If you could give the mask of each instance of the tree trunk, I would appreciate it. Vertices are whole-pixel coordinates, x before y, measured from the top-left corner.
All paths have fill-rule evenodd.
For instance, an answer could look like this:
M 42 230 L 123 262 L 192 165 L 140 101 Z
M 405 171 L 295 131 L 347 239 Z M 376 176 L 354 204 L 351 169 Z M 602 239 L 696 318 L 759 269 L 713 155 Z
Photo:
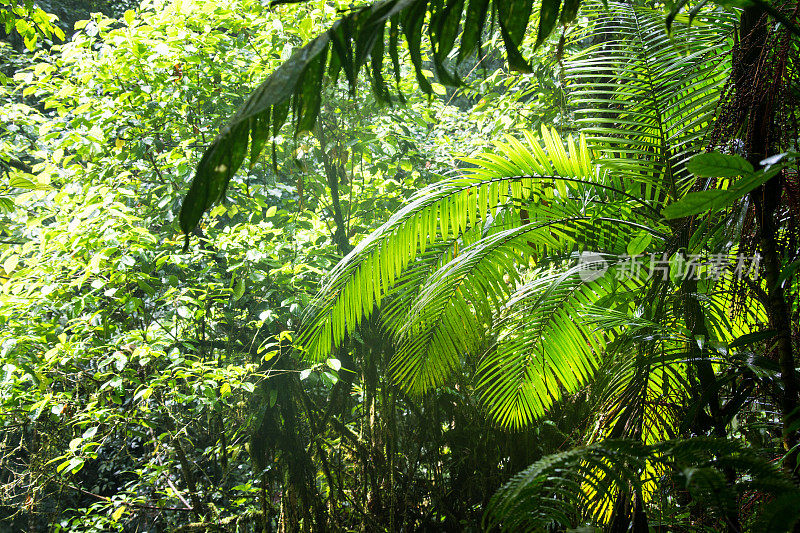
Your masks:
M 767 296 L 766 310 L 771 328 L 775 330 L 777 343 L 776 350 L 784 390 L 781 400 L 783 427 L 783 444 L 788 453 L 783 463 L 790 473 L 797 476 L 797 456 L 798 432 L 792 428 L 800 418 L 798 411 L 798 388 L 795 359 L 792 346 L 790 312 L 783 288 L 778 282 L 782 264 L 778 241 L 780 226 L 776 219 L 783 192 L 782 175 L 779 174 L 749 194 L 755 207 L 760 233 L 759 238 Z M 734 60 L 733 77 L 736 90 L 739 96 L 752 95 L 747 101 L 749 108 L 742 110 L 749 119 L 748 129 L 749 137 L 746 142 L 747 158 L 754 168 L 758 168 L 762 160 L 776 150 L 774 144 L 776 136 L 775 121 L 777 88 L 782 81 L 783 71 L 777 71 L 764 73 L 762 69 L 768 51 L 769 20 L 758 7 L 749 7 L 742 12 L 740 36 L 741 52 Z

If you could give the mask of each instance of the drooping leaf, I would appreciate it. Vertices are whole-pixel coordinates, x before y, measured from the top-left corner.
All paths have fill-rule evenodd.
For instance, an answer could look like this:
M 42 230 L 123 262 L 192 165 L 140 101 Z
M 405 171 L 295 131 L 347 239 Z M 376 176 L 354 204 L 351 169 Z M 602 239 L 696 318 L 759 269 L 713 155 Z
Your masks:
M 501 35 L 503 39 L 507 54 L 510 69 L 526 73 L 531 71 L 531 67 L 523 57 L 519 49 L 522 43 L 531 14 L 534 0 L 508 0 L 495 3 Z
M 305 319 L 300 342 L 310 360 L 321 361 L 380 304 L 382 323 L 397 345 L 392 364 L 394 378 L 408 391 L 418 394 L 443 383 L 464 354 L 473 353 L 486 334 L 483 323 L 492 322 L 514 292 L 517 276 L 515 263 L 528 254 L 562 253 L 568 243 L 607 248 L 613 253 L 622 253 L 627 243 L 616 236 L 619 222 L 608 219 L 587 220 L 579 211 L 532 204 L 557 182 L 566 195 L 587 188 L 600 187 L 584 138 L 563 140 L 554 130 L 546 129 L 546 144 L 526 131 L 524 143 L 508 136 L 506 143 L 497 143 L 498 151 L 467 159 L 473 166 L 460 177 L 447 179 L 422 190 L 403 208 L 360 244 L 331 271 Z M 512 361 L 526 372 L 493 372 L 483 365 L 479 388 L 490 413 L 503 426 L 520 428 L 540 416 L 565 391 L 575 391 L 592 375 L 601 346 L 592 330 L 574 319 L 565 328 L 563 320 L 583 304 L 588 295 L 608 290 L 588 285 L 576 291 L 575 283 L 563 286 L 564 306 L 530 306 L 539 311 L 540 332 L 498 344 L 497 358 Z M 537 292 L 529 287 L 509 309 L 519 308 Z M 524 204 L 537 222 L 521 223 L 519 211 Z M 524 363 L 531 349 L 546 367 Z M 533 322 L 532 315 L 519 316 L 528 326 Z M 538 342 L 547 333 L 553 341 Z M 556 168 L 565 176 L 554 175 Z
M 431 20 L 429 25 L 431 40 L 434 46 L 434 66 L 440 80 L 447 85 L 459 85 L 460 82 L 455 75 L 449 72 L 444 63 L 455 44 L 459 29 L 465 0 L 446 0 L 431 16 Z
M 489 0 L 469 0 L 466 11 L 466 17 L 463 26 L 461 41 L 457 62 L 460 63 L 477 49 L 480 50 L 481 38 L 489 5 Z
M 581 0 L 564 0 L 559 21 L 563 25 L 565 25 L 573 22 L 576 18 L 581 4 Z
M 422 57 L 421 53 L 422 31 L 426 13 L 427 2 L 417 1 L 412 4 L 403 14 L 402 23 L 402 27 L 409 49 L 409 56 L 414 67 L 416 77 L 422 91 L 428 94 L 432 94 L 432 88 L 429 81 L 422 71 Z
M 286 93 L 286 86 L 295 87 L 309 66 L 325 60 L 329 38 L 326 34 L 317 38 L 304 47 L 297 51 L 254 91 L 206 151 L 200 161 L 181 208 L 179 219 L 181 229 L 188 236 L 197 225 L 203 213 L 215 203 L 223 198 L 229 181 L 241 165 L 246 154 L 253 126 L 259 127 L 265 123 L 264 118 L 274 106 L 286 106 L 290 93 Z M 277 123 L 280 117 L 278 112 L 273 115 L 273 123 Z M 257 142 L 263 137 L 263 132 L 255 135 Z
M 559 18 L 559 10 L 561 6 L 561 0 L 542 0 L 540 12 L 539 28 L 536 43 L 536 47 L 540 46 L 552 32 Z
M 383 60 L 385 48 L 384 40 L 382 37 L 376 40 L 372 51 L 370 64 L 371 70 L 371 84 L 373 92 L 378 100 L 386 103 L 390 102 L 390 96 L 383 73 Z M 385 22 L 384 21 L 380 31 L 383 36 Z

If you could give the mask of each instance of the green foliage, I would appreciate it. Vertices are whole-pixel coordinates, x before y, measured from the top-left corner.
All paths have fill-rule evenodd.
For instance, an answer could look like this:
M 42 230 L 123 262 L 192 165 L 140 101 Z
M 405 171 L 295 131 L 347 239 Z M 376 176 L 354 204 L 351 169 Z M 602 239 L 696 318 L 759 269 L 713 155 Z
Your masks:
M 177 254 L 174 196 L 184 187 L 204 137 L 217 127 L 219 115 L 233 109 L 212 104 L 221 93 L 238 99 L 239 80 L 251 74 L 258 54 L 241 34 L 260 25 L 275 28 L 277 16 L 252 17 L 249 5 L 216 6 L 183 2 L 127 13 L 122 22 L 100 16 L 80 23 L 72 40 L 18 69 L 11 84 L 3 89 L 3 152 L 34 175 L 10 167 L 2 261 L 5 277 L 2 290 L 2 424 L 5 443 L 19 443 L 4 450 L 2 519 L 10 526 L 75 530 L 120 530 L 147 517 L 147 508 L 167 508 L 159 523 L 173 525 L 189 518 L 244 512 L 255 508 L 252 491 L 236 489 L 253 478 L 246 445 L 257 417 L 253 394 L 272 373 L 262 360 L 274 365 L 281 357 L 268 340 L 294 325 L 317 275 L 329 260 L 323 222 L 312 212 L 297 213 L 298 195 L 261 164 L 236 187 L 238 202 L 213 212 L 207 230 L 217 237 L 216 243 L 188 255 Z M 278 50 L 270 58 L 277 63 L 286 35 L 265 34 Z
M 495 494 L 487 509 L 484 525 L 488 528 L 499 528 L 505 531 L 542 530 L 554 527 L 572 527 L 598 525 L 604 522 L 602 515 L 606 510 L 587 499 L 587 495 L 622 494 L 631 499 L 640 499 L 647 484 L 656 481 L 665 492 L 651 497 L 666 506 L 661 511 L 671 512 L 671 501 L 681 498 L 681 493 L 691 496 L 693 510 L 721 521 L 727 514 L 752 496 L 768 502 L 757 515 L 750 517 L 751 525 L 758 530 L 789 531 L 800 517 L 795 508 L 800 501 L 800 489 L 772 463 L 741 442 L 697 437 L 689 440 L 668 441 L 649 446 L 625 440 L 608 440 L 545 457 L 517 475 Z M 741 475 L 733 484 L 725 481 L 725 470 L 735 468 Z M 669 527 L 685 527 L 689 525 L 676 521 L 667 514 L 660 522 Z M 580 511 L 587 507 L 590 521 L 585 523 Z
M 794 465 L 787 364 L 773 355 L 797 329 L 775 320 L 776 301 L 794 318 L 798 291 L 795 217 L 791 200 L 776 207 L 772 235 L 761 214 L 777 184 L 793 199 L 797 160 L 793 145 L 762 161 L 721 154 L 746 144 L 718 145 L 719 97 L 739 88 L 734 14 L 703 3 L 665 29 L 663 12 L 637 3 L 460 1 L 300 2 L 265 7 L 256 1 L 159 0 L 78 21 L 68 43 L 2 46 L 4 83 L 0 88 L 0 231 L 0 528 L 61 531 L 158 530 L 466 530 L 486 527 L 535 529 L 558 527 L 788 529 L 796 516 L 797 487 L 776 468 Z M 733 256 L 773 251 L 744 278 Z M 785 68 L 793 76 L 797 44 L 787 39 Z M 182 233 L 196 236 L 197 245 L 180 252 Z M 769 33 L 788 39 L 786 22 Z M 558 43 L 545 37 L 564 27 Z
M 311 359 L 318 359 L 359 333 L 363 321 L 377 315 L 393 343 L 392 373 L 404 390 L 419 396 L 445 384 L 459 368 L 467 368 L 486 409 L 498 423 L 513 430 L 536 426 L 560 402 L 585 392 L 598 408 L 588 440 L 628 437 L 621 446 L 658 446 L 693 428 L 721 433 L 730 422 L 728 409 L 745 401 L 750 385 L 718 376 L 722 363 L 730 359 L 725 347 L 739 336 L 753 334 L 764 319 L 764 309 L 756 304 L 747 315 L 731 320 L 725 309 L 734 279 L 729 275 L 702 279 L 703 267 L 687 278 L 680 251 L 688 240 L 690 251 L 712 255 L 738 237 L 728 214 L 712 211 L 693 235 L 661 218 L 704 212 L 715 206 L 704 197 L 703 209 L 690 213 L 685 210 L 702 193 L 690 192 L 702 177 L 740 177 L 735 183 L 709 182 L 720 207 L 728 207 L 781 172 L 779 168 L 756 172 L 739 158 L 710 154 L 686 162 L 700 150 L 727 78 L 732 18 L 720 11 L 707 11 L 701 18 L 723 23 L 681 27 L 683 40 L 669 39 L 659 12 L 634 5 L 585 6 L 591 22 L 574 37 L 595 43 L 565 60 L 565 93 L 581 132 L 581 143 L 543 129 L 543 143 L 526 133 L 526 146 L 513 139 L 496 145 L 496 152 L 464 160 L 474 166 L 417 194 L 340 262 L 329 274 L 301 333 L 301 345 Z M 564 527 L 577 526 L 588 508 L 598 525 L 621 524 L 676 513 L 674 507 L 661 508 L 655 496 L 664 479 L 650 477 L 626 489 L 596 486 L 589 492 L 576 491 L 576 482 L 547 494 L 524 509 L 543 521 L 525 527 L 537 530 L 559 517 Z M 664 275 L 625 270 L 625 252 L 633 256 L 661 248 Z M 737 499 L 729 494 L 715 503 L 727 521 Z M 587 274 L 580 261 L 589 255 L 605 266 L 598 274 Z M 626 475 L 625 465 L 605 464 L 606 480 Z M 581 470 L 571 462 L 566 472 L 577 476 Z M 714 491 L 726 483 L 717 471 Z M 521 493 L 513 493 L 507 503 L 514 506 Z M 658 256 L 650 254 L 651 270 Z
M 714 152 L 695 156 L 687 166 L 689 171 L 698 177 L 733 178 L 741 178 L 727 188 L 716 188 L 711 190 L 691 192 L 681 198 L 676 202 L 664 208 L 663 213 L 666 219 L 671 219 L 700 214 L 710 210 L 725 208 L 779 174 L 783 170 L 782 166 L 773 165 L 766 169 L 755 172 L 752 166 L 745 160 L 738 156 L 728 156 Z
M 313 129 L 320 109 L 322 87 L 343 73 L 353 94 L 362 68 L 368 72 L 374 97 L 386 103 L 392 102 L 384 70 L 384 55 L 388 52 L 398 89 L 397 99 L 403 102 L 399 42 L 403 34 L 420 89 L 432 95 L 435 87 L 423 73 L 422 42 L 426 18 L 431 51 L 430 57 L 437 79 L 444 85 L 459 86 L 463 83 L 454 67 L 475 52 L 482 55 L 481 41 L 487 18 L 498 24 L 511 70 L 530 73 L 532 67 L 520 52 L 534 9 L 533 0 L 458 0 L 431 3 L 426 0 L 389 0 L 352 8 L 328 30 L 297 50 L 250 95 L 205 153 L 183 205 L 181 227 L 187 237 L 210 206 L 224 198 L 227 185 L 249 151 L 251 159 L 257 156 L 271 135 L 275 135 L 287 119 L 290 108 L 296 134 Z M 682 176 L 679 169 L 669 167 L 682 163 L 691 149 L 686 143 L 698 140 L 715 100 L 713 92 L 697 86 L 700 80 L 720 84 L 725 77 L 724 67 L 710 67 L 713 57 L 723 57 L 728 43 L 713 50 L 694 37 L 695 50 L 685 50 L 660 29 L 664 22 L 663 14 L 655 10 L 633 12 L 630 5 L 602 3 L 605 10 L 618 14 L 628 12 L 597 34 L 607 45 L 594 48 L 601 53 L 620 54 L 616 59 L 625 62 L 644 49 L 653 62 L 642 67 L 643 72 L 623 74 L 624 82 L 638 88 L 627 95 L 639 93 L 650 96 L 660 107 L 649 109 L 658 115 L 642 116 L 636 106 L 622 112 L 622 120 L 647 123 L 651 129 L 640 132 L 640 150 L 651 152 L 655 148 L 659 172 L 669 172 L 673 198 Z M 581 2 L 577 0 L 542 0 L 539 7 L 537 35 L 534 50 L 544 43 L 559 23 L 563 28 L 559 50 L 561 55 L 568 29 L 575 23 Z M 687 20 L 698 22 L 693 29 L 714 39 L 729 38 L 715 26 L 731 26 L 732 17 L 717 10 L 711 23 L 705 21 L 702 1 Z M 640 42 L 628 50 L 611 45 L 615 35 L 636 35 Z M 678 87 L 668 74 L 678 64 L 682 70 L 695 70 L 695 81 L 681 75 Z M 794 24 L 766 2 L 758 2 L 758 7 L 794 29 Z M 676 2 L 666 20 L 669 31 L 677 14 L 687 3 Z M 587 68 L 585 74 L 593 81 L 596 74 L 590 61 L 576 63 Z M 615 136 L 614 127 L 608 127 L 609 115 L 606 126 L 594 130 L 598 134 Z M 586 15 L 597 15 L 598 4 L 590 2 Z M 457 48 L 458 23 L 464 17 L 460 44 Z M 614 78 L 602 81 L 611 88 Z M 573 79 L 581 83 L 579 74 L 573 72 Z M 671 130 L 677 124 L 684 125 L 679 131 Z M 684 58 L 697 66 L 688 68 Z M 620 109 L 610 102 L 606 109 Z M 273 1 L 271 5 L 295 2 Z M 696 122 L 685 122 L 692 115 Z M 700 49 L 705 57 L 696 56 Z M 456 55 L 456 62 L 447 60 Z
M 543 143 L 527 132 L 527 146 L 512 138 L 498 146 L 505 157 L 487 154 L 466 161 L 478 165 L 461 176 L 445 180 L 418 192 L 410 202 L 361 243 L 329 274 L 328 280 L 317 299 L 300 342 L 309 357 L 316 360 L 344 341 L 383 301 L 387 301 L 385 323 L 398 346 L 393 364 L 396 377 L 409 391 L 419 394 L 444 382 L 450 372 L 459 365 L 462 354 L 483 351 L 486 343 L 492 344 L 477 371 L 482 375 L 477 384 L 496 419 L 506 426 L 520 428 L 543 414 L 564 391 L 574 392 L 583 384 L 596 364 L 599 338 L 584 329 L 550 326 L 577 312 L 573 306 L 583 301 L 582 290 L 602 291 L 608 288 L 575 285 L 565 277 L 538 278 L 531 273 L 529 282 L 520 286 L 532 255 L 564 254 L 575 242 L 585 246 L 590 227 L 615 222 L 548 208 L 547 202 L 588 191 L 595 186 L 595 169 L 583 137 L 577 144 L 570 138 L 568 155 L 558 134 L 542 128 Z M 518 323 L 540 325 L 518 338 Z
M 482 29 L 488 16 L 496 17 L 512 69 L 526 72 L 532 70 L 520 53 L 533 4 L 532 0 L 516 0 L 490 3 L 482 0 L 440 3 L 421 0 L 391 0 L 353 9 L 328 30 L 297 50 L 253 92 L 206 151 L 200 162 L 181 211 L 181 228 L 188 236 L 206 210 L 223 198 L 229 181 L 239 168 L 249 151 L 251 160 L 257 157 L 272 133 L 273 137 L 287 119 L 291 109 L 296 134 L 314 129 L 320 109 L 323 86 L 343 74 L 354 94 L 361 67 L 369 68 L 374 96 L 382 102 L 391 102 L 390 91 L 385 81 L 383 62 L 387 40 L 395 80 L 399 89 L 401 76 L 399 53 L 399 34 L 403 35 L 419 86 L 426 94 L 433 94 L 435 87 L 424 73 L 422 52 L 423 30 L 426 17 L 430 17 L 428 36 L 433 52 L 430 56 L 437 79 L 444 85 L 456 86 L 462 83 L 447 59 L 454 49 L 458 27 L 456 23 L 464 11 L 470 24 L 462 34 L 461 45 L 458 49 L 458 64 L 477 50 L 481 54 Z M 560 5 L 548 0 L 543 5 L 538 46 L 553 29 Z M 404 101 L 403 92 L 398 90 L 398 100 Z
M 400 81 L 407 105 L 384 109 L 376 99 L 348 100 L 346 87 L 328 87 L 314 135 L 293 139 L 292 131 L 277 131 L 274 160 L 288 162 L 274 169 L 262 156 L 249 161 L 248 172 L 228 182 L 228 203 L 212 208 L 198 231 L 201 247 L 179 254 L 176 197 L 184 190 L 203 149 L 252 87 L 241 80 L 259 79 L 337 13 L 332 6 L 291 6 L 269 13 L 250 1 L 221 6 L 201 2 L 159 2 L 111 19 L 101 15 L 79 22 L 69 43 L 13 57 L 15 72 L 2 91 L 4 196 L 4 236 L 0 258 L 5 276 L 0 297 L 2 437 L 19 445 L 4 448 L 2 526 L 94 531 L 144 527 L 177 527 L 192 521 L 274 525 L 292 518 L 279 513 L 283 504 L 300 499 L 299 509 L 313 509 L 316 501 L 331 500 L 331 518 L 354 526 L 365 519 L 348 501 L 363 507 L 378 491 L 356 480 L 363 476 L 388 485 L 393 463 L 407 489 L 408 503 L 383 503 L 407 509 L 409 527 L 434 527 L 455 519 L 439 510 L 417 514 L 446 496 L 463 519 L 477 524 L 483 502 L 505 477 L 552 447 L 552 439 L 525 446 L 491 427 L 477 409 L 452 411 L 451 404 L 475 401 L 474 391 L 454 391 L 422 408 L 392 393 L 383 366 L 376 384 L 361 344 L 342 354 L 329 354 L 321 365 L 308 365 L 295 358 L 288 346 L 320 278 L 338 259 L 332 236 L 335 229 L 328 173 L 335 173 L 345 235 L 357 243 L 408 195 L 450 167 L 456 152 L 472 153 L 509 126 L 516 127 L 544 104 L 528 96 L 549 94 L 533 85 L 536 74 L 520 82 L 500 70 L 468 92 L 431 101 L 414 92 L 413 72 L 402 71 Z M 366 432 L 380 439 L 397 409 L 395 449 L 379 452 Z M 387 414 L 385 428 L 363 423 L 377 407 Z M 406 450 L 437 449 L 437 454 L 414 462 Z M 468 434 L 479 426 L 487 437 L 476 449 Z M 444 480 L 429 479 L 434 464 L 449 468 Z M 477 477 L 483 479 L 479 489 L 453 480 Z M 489 101 L 515 113 L 496 115 Z M 513 465 L 502 459 L 516 449 Z
M 597 46 L 567 62 L 572 97 L 579 125 L 602 112 L 605 116 L 586 128 L 603 156 L 595 162 L 583 137 L 578 144 L 568 138 L 568 151 L 558 135 L 543 128 L 543 143 L 526 133 L 527 147 L 515 140 L 497 145 L 498 153 L 465 160 L 477 168 L 423 190 L 343 260 L 330 274 L 300 340 L 312 360 L 341 344 L 375 308 L 388 299 L 384 321 L 397 346 L 393 364 L 398 381 L 418 394 L 442 383 L 467 353 L 480 358 L 476 382 L 493 417 L 507 427 L 520 428 L 543 416 L 554 401 L 579 389 L 595 371 L 606 343 L 578 318 L 586 303 L 607 300 L 620 286 L 582 284 L 576 272 L 564 266 L 569 254 L 589 250 L 618 255 L 627 250 L 632 240 L 665 235 L 667 228 L 659 227 L 659 210 L 652 205 L 677 193 L 675 177 L 680 165 L 665 155 L 655 157 L 664 167 L 653 164 L 652 148 L 663 154 L 683 154 L 695 147 L 709 118 L 725 72 L 718 73 L 716 62 L 705 57 L 720 40 L 719 34 L 705 30 L 686 39 L 681 49 L 665 46 L 666 32 L 657 28 L 658 14 L 644 8 L 616 6 L 609 13 L 598 12 L 595 24 L 604 31 L 625 26 L 629 31 L 614 34 L 609 53 Z M 617 77 L 627 80 L 622 91 L 607 90 L 590 100 L 589 70 L 608 73 L 610 88 Z M 681 86 L 712 95 L 680 100 L 677 110 L 674 102 Z M 526 269 L 554 264 L 562 267 L 550 278 Z M 688 52 L 701 68 L 699 77 L 683 55 Z M 640 279 L 626 290 L 643 290 Z M 678 62 L 685 66 L 678 77 L 673 72 Z M 663 145 L 651 142 L 658 131 Z M 621 235 L 636 228 L 638 237 Z M 642 19 L 649 23 L 646 29 L 638 27 Z M 620 109 L 620 117 L 605 109 Z M 654 85 L 664 98 L 653 95 Z M 682 133 L 666 134 L 668 127 Z M 644 45 L 645 59 L 638 57 Z
M 609 3 L 607 10 L 601 3 L 586 6 L 593 23 L 574 38 L 591 35 L 596 44 L 566 62 L 567 90 L 575 107 L 575 122 L 585 133 L 590 144 L 596 143 L 613 176 L 614 183 L 618 188 L 643 187 L 640 197 L 656 203 L 682 196 L 692 184 L 694 179 L 685 166 L 688 159 L 702 148 L 707 126 L 712 120 L 720 93 L 729 73 L 728 54 L 734 17 L 716 10 L 700 16 L 709 23 L 680 28 L 680 38 L 671 38 L 664 29 L 661 12 L 626 4 Z
M 10 35 L 14 33 L 18 34 L 23 40 L 25 46 L 30 52 L 36 48 L 39 35 L 49 40 L 53 37 L 63 41 L 65 37 L 63 30 L 57 26 L 53 24 L 55 18 L 44 11 L 29 0 L 22 2 L 15 0 L 1 0 L 0 5 L 0 25 L 4 26 L 5 34 Z M 4 78 L 0 78 L 1 83 Z

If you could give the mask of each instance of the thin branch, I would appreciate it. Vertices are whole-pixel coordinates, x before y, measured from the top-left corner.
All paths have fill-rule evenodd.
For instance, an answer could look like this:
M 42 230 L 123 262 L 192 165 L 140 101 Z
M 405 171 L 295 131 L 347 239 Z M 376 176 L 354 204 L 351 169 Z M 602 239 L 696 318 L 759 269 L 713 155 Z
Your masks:
M 154 510 L 167 511 L 192 512 L 195 510 L 190 507 L 185 508 L 165 506 L 158 506 L 127 501 L 128 500 L 113 500 L 112 498 L 96 494 L 59 479 L 60 484 L 67 487 L 87 495 L 106 502 L 113 503 L 135 508 Z

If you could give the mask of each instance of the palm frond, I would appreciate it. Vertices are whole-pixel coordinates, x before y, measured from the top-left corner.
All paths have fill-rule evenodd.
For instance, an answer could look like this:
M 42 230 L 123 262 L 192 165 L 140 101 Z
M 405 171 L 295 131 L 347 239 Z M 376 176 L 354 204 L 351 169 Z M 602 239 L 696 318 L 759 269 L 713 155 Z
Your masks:
M 449 370 L 457 365 L 462 354 L 474 353 L 486 333 L 484 324 L 492 322 L 491 302 L 503 301 L 518 279 L 518 263 L 527 264 L 529 255 L 535 248 L 558 248 L 563 246 L 564 240 L 553 234 L 556 223 L 532 223 L 495 233 L 465 249 L 426 280 L 407 315 L 399 333 L 399 345 L 394 363 L 395 375 L 414 392 L 420 392 L 442 383 Z
M 593 184 L 594 166 L 584 139 L 569 141 L 576 148 L 574 153 L 565 153 L 563 140 L 554 132 L 546 132 L 553 151 L 548 151 L 530 134 L 526 137 L 531 144 L 527 147 L 511 140 L 500 146 L 514 152 L 517 162 L 491 155 L 476 158 L 471 161 L 487 166 L 467 170 L 463 176 L 447 179 L 419 191 L 385 223 L 357 245 L 327 276 L 322 288 L 304 321 L 305 325 L 300 341 L 309 358 L 316 360 L 325 357 L 333 347 L 340 345 L 346 334 L 353 331 L 357 325 L 397 289 L 408 288 L 408 278 L 402 278 L 408 268 L 416 275 L 426 271 L 427 264 L 421 257 L 429 247 L 445 243 L 452 245 L 455 254 L 464 237 L 479 231 L 490 234 L 503 230 L 497 220 L 506 220 L 510 227 L 518 226 L 521 202 L 550 194 L 561 177 L 548 174 L 528 174 L 528 170 L 549 170 L 561 167 L 575 183 Z
M 484 526 L 508 531 L 531 531 L 559 527 L 575 527 L 586 520 L 599 526 L 608 520 L 606 509 L 597 507 L 593 500 L 596 496 L 629 498 L 640 493 L 649 475 L 657 474 L 672 478 L 672 483 L 661 483 L 662 490 L 685 490 L 709 513 L 722 517 L 737 503 L 740 495 L 758 490 L 767 503 L 763 505 L 757 518 L 759 524 L 779 524 L 789 530 L 800 516 L 800 489 L 772 463 L 740 442 L 706 437 L 697 437 L 689 440 L 675 440 L 649 445 L 629 440 L 608 440 L 545 457 L 514 477 L 494 495 L 484 516 Z M 722 471 L 733 468 L 739 475 L 733 485 L 728 483 Z M 785 513 L 790 501 L 795 506 L 790 513 Z
M 586 304 L 614 290 L 616 284 L 612 278 L 601 278 L 587 283 L 579 276 L 580 266 L 548 274 L 539 272 L 510 296 L 490 330 L 494 340 L 482 358 L 478 368 L 477 386 L 491 415 L 504 426 L 519 429 L 542 417 L 553 404 L 564 396 L 574 393 L 592 377 L 605 347 L 606 337 L 582 319 L 582 309 Z
M 590 144 L 601 153 L 616 185 L 657 204 L 668 198 L 679 198 L 692 183 L 684 163 L 703 146 L 703 137 L 713 119 L 715 108 L 729 71 L 728 56 L 735 19 L 731 14 L 716 10 L 699 18 L 707 17 L 714 22 L 701 21 L 691 26 L 675 24 L 674 35 L 669 35 L 663 23 L 663 14 L 655 10 L 619 2 L 608 2 L 607 6 L 595 3 L 585 7 L 594 22 L 577 39 L 589 37 L 601 42 L 568 61 L 565 68 L 571 105 L 575 106 L 576 122 L 586 134 Z
M 599 443 L 544 457 L 515 476 L 494 494 L 484 516 L 484 525 L 487 529 L 496 528 L 506 531 L 530 531 L 545 530 L 554 527 L 575 527 L 584 517 L 586 488 L 590 487 L 597 494 L 617 493 L 621 487 L 635 487 L 640 484 L 640 474 L 643 470 L 649 451 L 648 447 L 635 441 L 619 440 Z M 614 469 L 608 466 L 609 459 L 613 459 Z
M 481 41 L 486 22 L 490 20 L 498 25 L 507 54 L 508 65 L 514 70 L 531 71 L 520 51 L 533 11 L 533 0 L 449 0 L 445 2 L 425 0 L 384 0 L 350 9 L 326 31 L 298 49 L 254 90 L 203 154 L 181 208 L 180 225 L 187 238 L 207 209 L 223 198 L 231 177 L 237 172 L 248 153 L 254 162 L 269 139 L 277 136 L 288 117 L 293 121 L 295 134 L 314 129 L 322 101 L 322 87 L 328 83 L 336 83 L 342 73 L 354 94 L 362 70 L 369 72 L 371 91 L 379 101 L 389 102 L 393 99 L 386 79 L 384 61 L 388 55 L 397 88 L 396 100 L 405 101 L 400 86 L 401 40 L 405 40 L 410 62 L 421 90 L 433 95 L 432 84 L 424 74 L 423 53 L 426 32 L 431 48 L 430 58 L 439 81 L 446 85 L 459 86 L 462 82 L 446 59 L 454 49 L 458 50 L 457 64 L 476 52 L 482 56 Z M 575 19 L 580 0 L 568 0 L 562 9 L 561 0 L 543 0 L 540 7 L 537 46 L 554 30 L 557 20 L 566 25 Z M 271 2 L 271 5 L 296 2 L 296 0 Z M 455 44 L 461 27 L 460 45 Z

